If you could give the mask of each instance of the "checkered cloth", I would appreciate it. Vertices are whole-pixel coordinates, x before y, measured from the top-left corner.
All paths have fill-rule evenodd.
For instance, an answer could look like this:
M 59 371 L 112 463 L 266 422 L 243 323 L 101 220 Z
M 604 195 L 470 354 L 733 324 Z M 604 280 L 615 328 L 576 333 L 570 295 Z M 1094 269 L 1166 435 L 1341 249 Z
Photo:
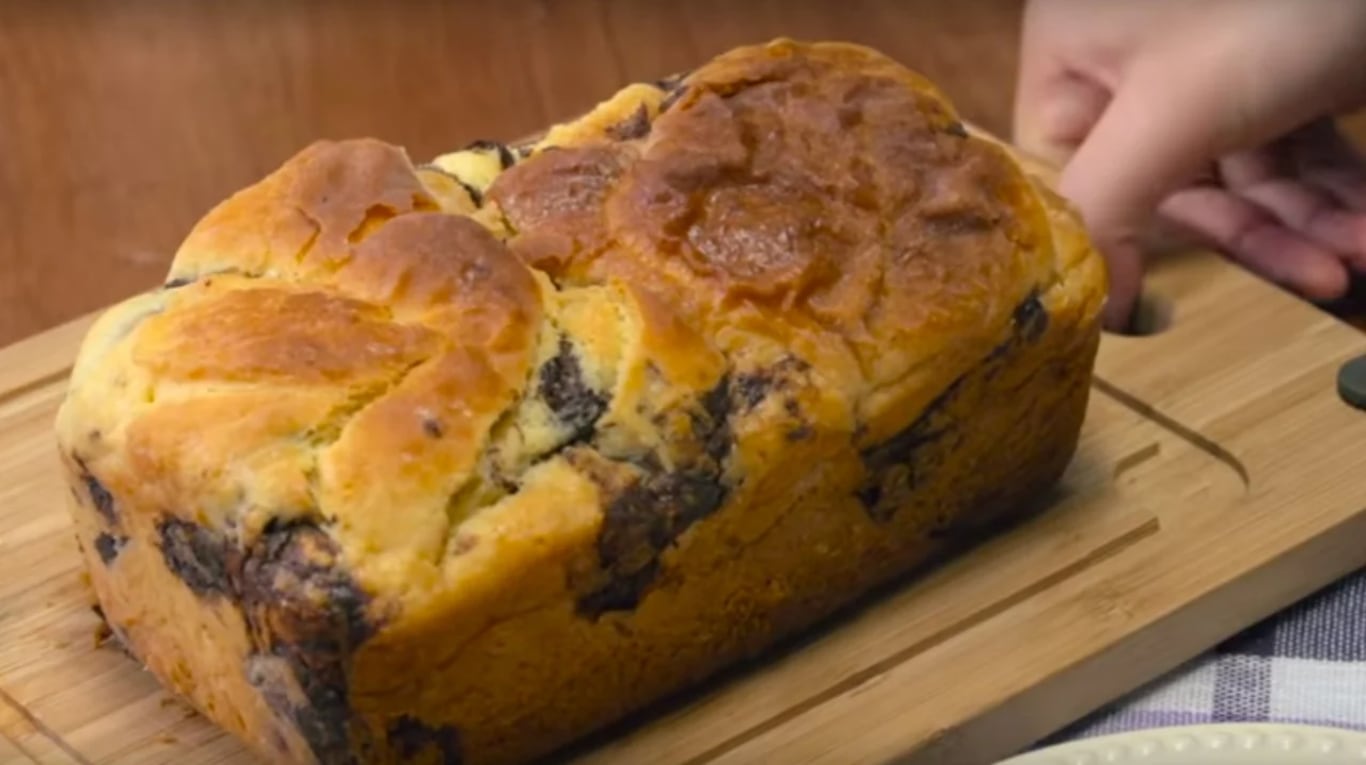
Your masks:
M 1180 725 L 1235 722 L 1268 722 L 1316 725 L 1366 730 L 1366 571 L 1361 571 L 1234 637 L 1180 669 L 1050 738 L 1040 745 L 1138 729 Z

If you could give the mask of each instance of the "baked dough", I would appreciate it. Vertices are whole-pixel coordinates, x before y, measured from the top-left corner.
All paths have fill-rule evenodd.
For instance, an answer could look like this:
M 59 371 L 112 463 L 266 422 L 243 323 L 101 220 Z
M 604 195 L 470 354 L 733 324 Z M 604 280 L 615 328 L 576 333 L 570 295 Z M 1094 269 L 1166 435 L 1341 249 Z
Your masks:
M 210 212 L 183 241 L 164 286 L 107 311 L 85 339 L 57 425 L 76 527 L 98 601 L 115 635 L 157 678 L 270 761 L 287 763 L 516 762 L 546 753 L 769 646 L 946 548 L 1021 513 L 1058 478 L 1074 452 L 1087 400 L 1106 277 L 1073 212 L 997 144 L 968 134 L 947 99 L 928 81 L 865 47 L 780 41 L 732 50 L 683 77 L 626 88 L 585 116 L 524 147 L 483 143 L 416 167 L 400 149 L 372 139 L 316 143 Z

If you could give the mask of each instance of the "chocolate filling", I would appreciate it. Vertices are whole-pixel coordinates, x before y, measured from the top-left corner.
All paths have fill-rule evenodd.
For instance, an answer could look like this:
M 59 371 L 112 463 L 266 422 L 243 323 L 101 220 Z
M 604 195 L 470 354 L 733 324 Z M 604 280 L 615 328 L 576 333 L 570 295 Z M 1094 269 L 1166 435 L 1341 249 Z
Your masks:
M 339 565 L 340 552 L 331 538 L 311 521 L 271 522 L 247 552 L 241 572 L 241 604 L 259 649 L 286 662 L 308 704 L 292 706 L 284 693 L 264 693 L 279 713 L 292 720 L 320 763 L 329 765 L 353 762 L 347 665 L 353 652 L 376 631 L 364 613 L 369 599 Z
M 466 147 L 466 151 L 475 151 L 486 152 L 495 149 L 498 155 L 501 168 L 506 169 L 510 167 L 515 163 L 516 159 L 513 153 L 508 146 L 502 143 L 485 139 L 480 139 L 473 142 Z
M 710 421 L 701 424 L 699 431 L 706 434 L 704 441 L 704 452 L 714 461 L 717 474 L 733 445 L 733 435 L 730 423 L 730 414 L 732 407 L 731 383 L 729 375 L 725 375 L 702 399 L 703 408 Z
M 587 384 L 572 344 L 567 337 L 561 337 L 557 354 L 540 368 L 538 394 L 571 432 L 570 443 L 577 442 L 591 435 L 596 422 L 606 410 L 608 403 L 605 397 Z
M 631 485 L 608 505 L 597 545 L 600 562 L 609 578 L 606 585 L 582 598 L 579 603 L 580 612 L 595 617 L 607 611 L 629 610 L 635 608 L 657 575 L 659 555 L 694 523 L 716 511 L 725 500 L 726 490 L 713 473 L 681 472 L 650 475 Z
M 620 141 L 633 140 L 645 137 L 649 134 L 651 127 L 649 115 L 644 105 L 640 105 L 631 115 L 619 123 L 608 127 L 605 131 L 609 137 Z
M 1020 304 L 1013 313 L 1012 318 L 1014 323 L 1015 339 L 1030 342 L 1037 341 L 1047 331 L 1049 316 L 1039 297 L 1038 293 L 1034 292 Z
M 674 106 L 681 98 L 687 94 L 688 88 L 679 81 L 666 89 L 666 95 L 661 101 L 659 109 L 660 113 L 662 114 Z
M 439 421 L 431 417 L 423 417 L 422 424 L 424 434 L 433 439 L 439 439 L 443 436 L 444 432 Z
M 168 517 L 158 523 L 159 546 L 168 569 L 196 594 L 203 597 L 227 595 L 233 591 L 230 575 L 230 558 L 233 552 L 223 535 L 193 522 Z
M 600 580 L 578 603 L 579 612 L 593 619 L 606 612 L 635 609 L 659 574 L 659 556 L 692 525 L 718 511 L 729 493 L 723 474 L 724 462 L 734 444 L 729 419 L 735 404 L 729 377 L 723 377 L 700 401 L 700 411 L 692 416 L 703 452 L 695 464 L 668 470 L 653 456 L 634 461 L 630 468 L 624 463 L 610 463 L 617 468 L 636 472 L 623 488 L 602 487 L 612 496 L 604 511 L 604 518 L 597 542 L 598 559 L 606 582 Z
M 82 473 L 81 478 L 92 503 L 95 508 L 108 524 L 115 526 L 118 522 L 118 514 L 114 498 L 104 485 L 92 474 L 88 470 L 83 463 L 80 463 Z
M 481 190 L 459 178 L 455 179 L 466 191 L 470 196 L 473 203 L 476 207 L 482 207 L 484 202 L 484 195 Z
M 954 437 L 956 424 L 947 413 L 956 400 L 966 379 L 973 374 L 995 375 L 1004 367 L 1004 363 L 1021 345 L 1037 341 L 1046 332 L 1048 315 L 1036 293 L 1032 293 L 1013 311 L 1011 336 L 991 351 L 980 366 L 952 383 L 931 402 L 914 422 L 882 443 L 863 451 L 862 460 L 868 473 L 868 479 L 856 494 L 871 518 L 880 521 L 890 520 L 916 486 L 921 472 L 930 466 L 921 463 L 918 456 L 923 448 L 945 437 Z
M 405 715 L 398 718 L 389 728 L 387 735 L 390 747 L 406 760 L 415 759 L 424 754 L 431 753 L 437 755 L 437 761 L 442 765 L 460 765 L 463 761 L 459 733 L 453 726 L 445 725 L 434 728 L 412 717 Z
M 127 537 L 112 535 L 106 532 L 101 532 L 95 537 L 94 546 L 103 564 L 108 566 L 115 560 L 128 540 Z

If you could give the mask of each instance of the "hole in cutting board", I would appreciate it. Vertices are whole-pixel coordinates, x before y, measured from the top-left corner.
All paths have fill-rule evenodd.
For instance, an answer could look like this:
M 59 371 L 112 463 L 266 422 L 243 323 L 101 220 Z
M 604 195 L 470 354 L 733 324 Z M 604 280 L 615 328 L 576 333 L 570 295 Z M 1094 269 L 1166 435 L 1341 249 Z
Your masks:
M 1134 337 L 1144 337 L 1160 334 L 1172 325 L 1175 313 L 1175 306 L 1171 299 L 1159 293 L 1144 292 L 1140 297 L 1132 315 L 1130 325 L 1127 329 L 1112 334 Z

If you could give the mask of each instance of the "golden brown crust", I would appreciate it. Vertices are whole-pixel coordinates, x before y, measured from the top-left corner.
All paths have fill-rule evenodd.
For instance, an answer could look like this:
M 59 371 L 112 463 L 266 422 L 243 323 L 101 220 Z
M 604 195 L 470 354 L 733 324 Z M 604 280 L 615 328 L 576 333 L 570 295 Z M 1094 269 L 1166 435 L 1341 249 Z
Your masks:
M 184 301 L 184 308 L 149 318 L 138 334 L 133 360 L 161 379 L 176 382 L 208 381 L 313 384 L 341 383 L 386 377 L 430 354 L 438 342 L 434 333 L 421 327 L 397 325 L 389 321 L 388 312 L 375 305 L 334 294 L 278 286 L 256 287 L 240 283 L 215 290 L 211 282 L 207 287 L 189 288 L 203 295 L 196 301 Z
M 939 538 L 1010 515 L 1057 477 L 1075 449 L 1096 344 L 1105 273 L 1072 211 L 999 146 L 966 133 L 946 99 L 927 81 L 864 47 L 780 41 L 731 51 L 683 77 L 629 88 L 526 148 L 481 143 L 416 169 L 401 151 L 374 140 L 317 143 L 208 214 L 180 247 L 167 286 L 109 311 L 86 339 L 58 425 L 78 530 L 98 596 L 120 637 L 161 679 L 269 757 L 289 762 L 518 761 L 569 741 L 803 627 L 943 546 Z
M 619 278 L 631 283 L 660 284 L 682 311 L 732 326 L 757 311 L 757 331 L 781 335 L 806 326 L 816 330 L 827 355 L 851 350 L 861 368 L 860 412 L 875 422 L 899 386 L 916 368 L 932 362 L 943 379 L 954 379 L 992 344 L 1014 309 L 1030 292 L 1044 293 L 1056 276 L 1045 209 L 1014 161 L 991 143 L 969 138 L 951 107 L 932 86 L 879 55 L 854 46 L 778 44 L 724 55 L 682 79 L 677 95 L 642 137 L 624 143 L 590 137 L 578 145 L 544 150 L 500 176 L 489 191 L 517 233 L 512 248 L 554 278 L 574 283 Z M 874 426 L 867 435 L 874 443 L 889 433 Z M 914 387 L 934 388 L 917 378 Z

